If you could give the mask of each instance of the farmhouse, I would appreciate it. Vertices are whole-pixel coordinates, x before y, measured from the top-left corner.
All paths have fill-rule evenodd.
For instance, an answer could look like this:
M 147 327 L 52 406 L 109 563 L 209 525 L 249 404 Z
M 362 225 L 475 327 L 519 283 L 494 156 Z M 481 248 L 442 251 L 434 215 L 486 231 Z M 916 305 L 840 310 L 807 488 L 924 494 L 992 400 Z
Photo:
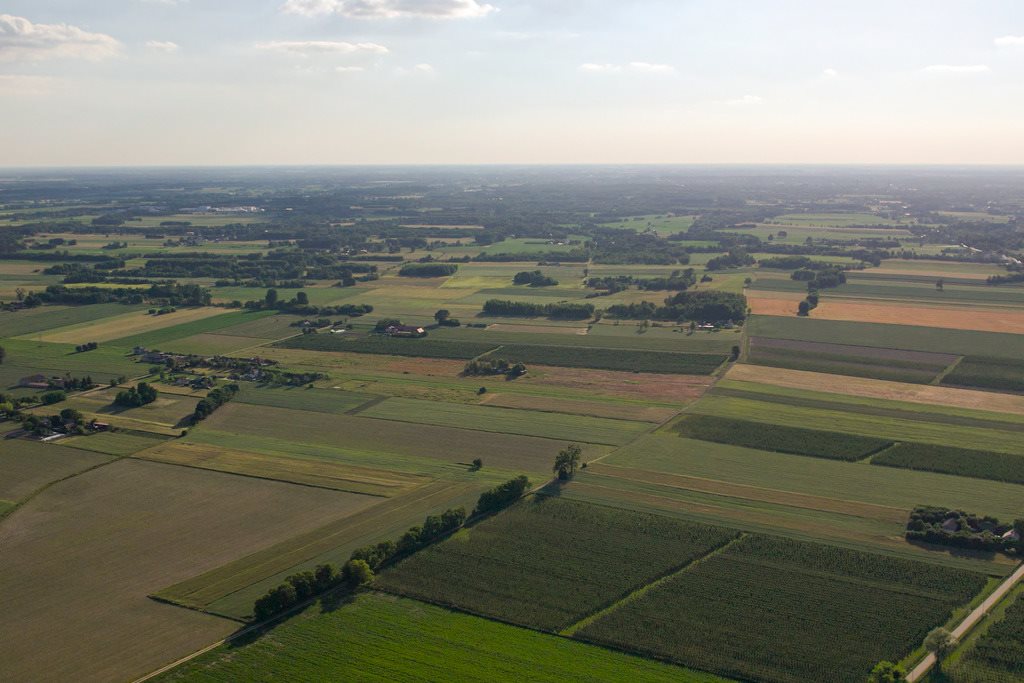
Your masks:
M 50 383 L 44 374 L 36 374 L 21 378 L 18 383 L 19 386 L 24 388 L 43 389 L 50 388 Z
M 425 329 L 421 327 L 402 325 L 391 325 L 385 329 L 386 334 L 393 337 L 404 337 L 409 338 L 424 337 L 428 334 Z
M 1020 533 L 1015 529 L 1011 529 L 1003 534 L 1000 538 L 1004 541 L 1016 542 L 1020 540 Z

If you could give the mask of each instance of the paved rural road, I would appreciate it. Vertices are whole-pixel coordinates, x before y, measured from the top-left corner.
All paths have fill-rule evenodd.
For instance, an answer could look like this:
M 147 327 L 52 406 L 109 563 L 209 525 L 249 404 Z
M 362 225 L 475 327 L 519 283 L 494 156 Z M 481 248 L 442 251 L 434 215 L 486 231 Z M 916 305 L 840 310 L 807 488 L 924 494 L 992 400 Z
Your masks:
M 957 639 L 961 638 L 983 618 L 1024 576 L 1024 564 L 1022 564 L 987 598 L 960 623 L 952 632 Z M 935 656 L 930 653 L 907 675 L 907 680 L 911 683 L 917 681 L 927 673 L 936 662 Z

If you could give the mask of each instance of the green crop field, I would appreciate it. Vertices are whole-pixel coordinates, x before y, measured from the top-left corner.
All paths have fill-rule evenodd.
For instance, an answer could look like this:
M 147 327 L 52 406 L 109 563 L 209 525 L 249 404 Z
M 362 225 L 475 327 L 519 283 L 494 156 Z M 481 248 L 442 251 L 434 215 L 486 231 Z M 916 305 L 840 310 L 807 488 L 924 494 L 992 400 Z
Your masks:
M 833 431 L 897 441 L 909 441 L 974 449 L 979 444 L 984 444 L 987 450 L 1013 454 L 1024 455 L 1024 449 L 1018 431 L 961 425 L 953 426 L 944 423 L 843 411 L 835 409 L 785 405 L 779 402 L 711 395 L 694 405 L 693 412 L 776 425 Z
M 116 432 L 103 432 L 72 438 L 64 441 L 63 444 L 79 449 L 119 456 L 127 456 L 162 443 L 166 440 L 144 432 L 133 432 L 120 431 Z
M 528 365 L 532 364 L 652 373 L 687 374 L 710 374 L 726 360 L 725 355 L 718 355 L 598 348 L 583 348 L 568 346 L 546 346 L 522 344 L 507 344 L 489 353 L 489 357 L 506 359 L 512 362 L 521 362 Z
M 871 464 L 945 473 L 968 477 L 1024 484 L 1024 456 L 990 452 L 970 449 L 912 443 L 899 443 L 871 458 Z
M 389 591 L 498 618 L 502 620 L 552 631 L 563 629 L 655 579 L 697 559 L 736 536 L 732 530 L 680 522 L 672 519 L 541 496 L 523 501 L 512 508 L 456 534 L 451 539 L 414 554 L 380 575 L 375 585 Z
M 498 345 L 486 342 L 469 342 L 428 339 L 406 339 L 375 335 L 344 334 L 340 335 L 322 334 L 308 334 L 294 337 L 278 343 L 279 347 L 323 351 L 343 351 L 361 353 L 456 359 L 470 359 L 486 353 Z
M 0 334 L 4 337 L 16 337 L 51 331 L 57 328 L 98 320 L 109 317 L 146 309 L 145 305 L 128 305 L 115 303 L 81 306 L 45 306 L 13 312 L 0 312 Z
M 1024 599 L 1019 588 L 1006 600 L 1011 601 L 1005 608 L 997 608 L 991 617 L 986 631 L 971 646 L 961 659 L 945 669 L 949 680 L 955 683 L 1018 683 L 1024 676 Z
M 916 648 L 930 629 L 946 622 L 956 608 L 966 604 L 986 586 L 983 574 L 834 547 L 753 534 L 678 573 L 580 631 L 580 637 L 740 678 L 777 683 L 799 683 L 824 680 L 861 683 L 874 664 L 883 659 L 898 661 Z
M 1004 358 L 1024 358 L 1024 335 L 1005 333 L 936 328 L 906 325 L 825 320 L 809 318 L 766 316 L 755 315 L 747 322 L 748 334 L 754 336 L 848 345 L 854 339 L 858 345 L 881 348 L 904 349 L 961 355 L 977 355 Z
M 408 599 L 368 591 L 324 610 L 313 607 L 253 641 L 223 646 L 155 679 L 161 683 L 184 681 L 203 683 L 267 680 L 377 680 L 381 681 L 454 680 L 483 683 L 531 681 L 540 682 L 631 680 L 637 683 L 725 683 L 725 679 L 585 644 L 452 611 Z
M 1013 519 L 1024 516 L 1024 487 L 1013 484 L 985 481 L 930 472 L 884 467 L 791 455 L 684 439 L 672 434 L 653 434 L 641 437 L 602 461 L 606 464 L 715 480 L 791 493 L 862 502 L 909 511 L 917 505 L 926 504 L 973 510 L 1003 519 Z
M 140 365 L 122 349 L 102 344 L 96 350 L 80 353 L 75 351 L 74 345 L 40 342 L 24 339 L 5 339 L 2 344 L 6 352 L 6 357 L 0 367 L 0 387 L 11 387 L 22 377 L 37 373 L 61 377 L 69 373 L 76 377 L 91 376 L 96 383 L 105 383 L 120 376 L 133 377 L 146 374 L 149 367 Z
M 361 416 L 373 418 L 487 431 L 611 445 L 623 445 L 648 429 L 648 425 L 640 422 L 538 411 L 398 398 L 390 398 L 360 412 Z
M 329 389 L 320 389 L 304 387 L 282 388 L 256 387 L 250 383 L 242 383 L 241 390 L 234 400 L 242 403 L 325 413 L 341 414 L 357 408 L 377 398 L 372 395 Z
M 158 348 L 162 350 L 174 351 L 172 342 L 194 335 L 218 331 L 272 315 L 273 311 L 258 311 L 254 312 L 231 312 L 143 333 L 111 340 L 112 345 L 128 348 L 139 346 L 150 348 Z M 171 347 L 166 346 L 171 343 Z
M 586 334 L 575 334 L 576 330 L 585 329 L 581 323 L 572 323 L 569 327 L 572 334 L 544 332 L 537 331 L 538 325 L 533 321 L 504 320 L 485 329 L 466 327 L 431 331 L 431 339 L 460 340 L 493 344 L 569 345 L 573 347 L 658 351 L 701 353 L 728 353 L 732 345 L 740 343 L 739 331 L 697 332 L 693 334 L 682 333 L 679 326 L 648 327 L 641 335 L 638 324 L 631 321 L 621 321 L 617 324 L 604 320 L 592 326 Z M 543 327 L 548 328 L 567 324 L 545 321 Z
M 841 433 L 781 426 L 703 415 L 689 415 L 680 420 L 673 428 L 680 434 L 689 438 L 773 451 L 848 461 L 859 460 L 890 445 L 890 441 Z
M 990 358 L 975 356 L 967 356 L 948 374 L 942 380 L 943 384 L 1016 392 L 1024 392 L 1024 359 Z

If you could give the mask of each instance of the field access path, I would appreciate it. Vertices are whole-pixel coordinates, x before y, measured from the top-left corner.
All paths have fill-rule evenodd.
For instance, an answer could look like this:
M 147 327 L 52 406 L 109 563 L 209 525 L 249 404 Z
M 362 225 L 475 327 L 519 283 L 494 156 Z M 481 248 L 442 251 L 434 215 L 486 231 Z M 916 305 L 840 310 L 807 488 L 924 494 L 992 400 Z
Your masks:
M 1023 563 L 1000 585 L 952 631 L 953 636 L 959 640 L 984 618 L 1009 592 L 1014 586 L 1024 578 L 1024 563 Z M 907 676 L 907 682 L 914 683 L 920 679 L 936 664 L 936 656 L 930 652 Z

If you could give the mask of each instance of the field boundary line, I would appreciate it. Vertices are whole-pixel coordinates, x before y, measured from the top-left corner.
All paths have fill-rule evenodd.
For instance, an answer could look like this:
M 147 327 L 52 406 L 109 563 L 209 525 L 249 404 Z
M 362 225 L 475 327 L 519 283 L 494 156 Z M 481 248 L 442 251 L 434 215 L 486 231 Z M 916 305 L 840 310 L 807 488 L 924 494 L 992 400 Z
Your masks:
M 637 600 L 649 591 L 659 586 L 679 574 L 722 552 L 748 535 L 745 531 L 739 531 L 731 538 L 722 544 L 703 555 L 681 566 L 672 568 L 667 572 L 606 606 L 586 616 L 557 633 L 565 637 L 573 637 L 575 633 L 601 618 L 625 605 Z
M 356 415 L 385 401 L 392 397 L 387 395 L 380 395 L 371 399 L 344 412 L 345 415 Z
M 110 455 L 111 459 L 105 462 L 96 464 L 44 484 L 33 491 L 26 497 L 18 501 L 14 501 L 13 505 L 0 513 L 0 524 L 2 522 L 20 508 L 53 486 L 78 476 L 122 460 L 126 459 L 131 456 L 120 456 L 108 454 L 100 454 L 103 455 Z M 93 451 L 86 451 L 90 453 L 96 453 Z
M 978 624 L 1015 586 L 1024 576 L 1024 564 L 1022 564 L 985 599 L 985 600 L 972 611 L 952 630 L 952 635 L 959 640 Z M 921 679 L 937 662 L 936 656 L 932 653 L 928 653 L 907 675 L 907 682 L 914 683 Z
M 950 364 L 942 371 L 929 383 L 930 385 L 941 386 L 944 379 L 955 370 L 958 366 L 967 357 L 964 355 L 960 355 L 957 359 Z

